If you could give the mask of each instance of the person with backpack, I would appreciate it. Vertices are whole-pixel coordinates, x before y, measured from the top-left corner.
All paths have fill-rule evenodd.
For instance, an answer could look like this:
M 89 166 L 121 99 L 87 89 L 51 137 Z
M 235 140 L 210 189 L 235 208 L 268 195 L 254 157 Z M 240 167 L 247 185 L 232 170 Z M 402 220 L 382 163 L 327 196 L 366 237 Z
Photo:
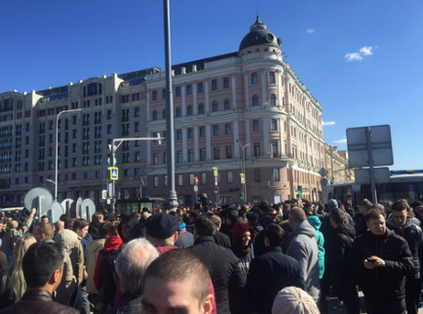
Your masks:
M 331 237 L 327 237 L 326 246 L 326 268 L 332 281 L 334 288 L 338 291 L 339 299 L 343 301 L 346 310 L 348 314 L 360 314 L 360 306 L 356 284 L 351 271 L 349 262 L 351 258 L 351 253 L 355 235 L 355 228 L 350 224 L 345 223 L 345 212 L 338 208 L 330 210 L 330 222 L 334 229 Z
M 115 306 L 114 302 L 117 288 L 113 278 L 113 274 L 115 271 L 115 261 L 121 250 L 122 243 L 123 243 L 118 231 L 119 221 L 112 221 L 109 226 L 109 236 L 106 240 L 103 248 L 98 255 L 95 268 L 94 282 L 99 292 L 99 301 L 96 306 L 96 311 L 101 314 L 109 310 Z

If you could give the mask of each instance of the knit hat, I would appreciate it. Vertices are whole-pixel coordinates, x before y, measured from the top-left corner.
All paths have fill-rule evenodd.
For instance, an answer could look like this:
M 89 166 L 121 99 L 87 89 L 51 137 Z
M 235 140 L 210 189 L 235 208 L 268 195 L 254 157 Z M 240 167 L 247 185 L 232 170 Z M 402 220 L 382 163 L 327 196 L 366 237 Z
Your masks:
M 301 289 L 293 286 L 289 286 L 279 291 L 274 301 L 272 309 L 272 314 L 320 314 L 320 313 L 315 302 L 311 296 Z

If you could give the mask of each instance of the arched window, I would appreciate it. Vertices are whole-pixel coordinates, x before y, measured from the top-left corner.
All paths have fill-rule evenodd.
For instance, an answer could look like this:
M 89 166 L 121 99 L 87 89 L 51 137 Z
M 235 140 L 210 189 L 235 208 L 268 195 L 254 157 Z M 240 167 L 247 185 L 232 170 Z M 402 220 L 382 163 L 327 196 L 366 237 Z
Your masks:
M 153 121 L 157 120 L 157 112 L 155 109 L 153 112 L 153 116 L 152 117 Z
M 276 106 L 276 96 L 273 94 L 271 94 L 270 97 L 270 105 L 272 106 Z
M 224 110 L 230 110 L 230 103 L 229 99 L 226 99 L 224 103 Z
M 214 101 L 212 104 L 212 111 L 214 112 L 218 111 L 218 105 L 217 101 Z
M 192 107 L 192 105 L 189 105 L 187 108 L 187 115 L 190 116 L 193 114 Z
M 203 103 L 200 103 L 198 107 L 198 110 L 199 114 L 204 114 L 204 107 Z
M 176 109 L 176 117 L 181 117 L 181 109 L 182 108 L 178 107 Z
M 163 114 L 162 118 L 165 119 L 166 119 L 166 109 L 163 109 Z
M 258 100 L 258 96 L 256 95 L 254 95 L 252 99 L 252 106 L 258 106 L 259 104 Z

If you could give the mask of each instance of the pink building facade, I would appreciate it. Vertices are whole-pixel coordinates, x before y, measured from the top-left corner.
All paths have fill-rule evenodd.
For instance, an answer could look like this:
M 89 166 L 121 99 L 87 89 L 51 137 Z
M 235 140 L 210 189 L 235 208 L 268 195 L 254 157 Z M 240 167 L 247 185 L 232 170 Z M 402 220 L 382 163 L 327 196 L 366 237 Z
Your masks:
M 179 202 L 188 205 L 195 204 L 194 178 L 199 177 L 198 194 L 205 193 L 214 201 L 222 199 L 226 202 L 240 202 L 241 192 L 245 201 L 257 203 L 264 200 L 274 203 L 297 197 L 298 186 L 302 191 L 301 197 L 313 201 L 320 200 L 321 191 L 319 170 L 324 167 L 324 143 L 322 129 L 322 107 L 301 82 L 289 64 L 283 61 L 280 41 L 258 18 L 242 41 L 238 52 L 190 62 L 173 66 L 173 86 L 175 138 L 175 184 Z M 147 136 L 154 136 L 158 133 L 166 138 L 165 101 L 165 72 L 158 72 L 147 75 L 145 83 L 146 122 Z M 165 197 L 167 189 L 167 146 L 148 141 L 146 149 L 146 169 L 149 196 Z M 243 171 L 245 166 L 245 185 L 241 183 L 240 175 Z M 218 177 L 214 175 L 213 168 L 218 168 Z

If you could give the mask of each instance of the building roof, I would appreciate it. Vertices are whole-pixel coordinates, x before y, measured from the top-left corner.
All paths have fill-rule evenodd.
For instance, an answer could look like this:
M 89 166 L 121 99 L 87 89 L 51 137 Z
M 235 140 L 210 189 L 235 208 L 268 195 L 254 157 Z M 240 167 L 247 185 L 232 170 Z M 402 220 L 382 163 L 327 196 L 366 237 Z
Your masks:
M 243 39 L 240 45 L 239 50 L 256 45 L 267 44 L 274 46 L 280 47 L 281 43 L 281 39 L 276 37 L 274 34 L 267 30 L 267 27 L 260 19 L 258 15 L 256 21 L 250 28 L 250 31 Z

